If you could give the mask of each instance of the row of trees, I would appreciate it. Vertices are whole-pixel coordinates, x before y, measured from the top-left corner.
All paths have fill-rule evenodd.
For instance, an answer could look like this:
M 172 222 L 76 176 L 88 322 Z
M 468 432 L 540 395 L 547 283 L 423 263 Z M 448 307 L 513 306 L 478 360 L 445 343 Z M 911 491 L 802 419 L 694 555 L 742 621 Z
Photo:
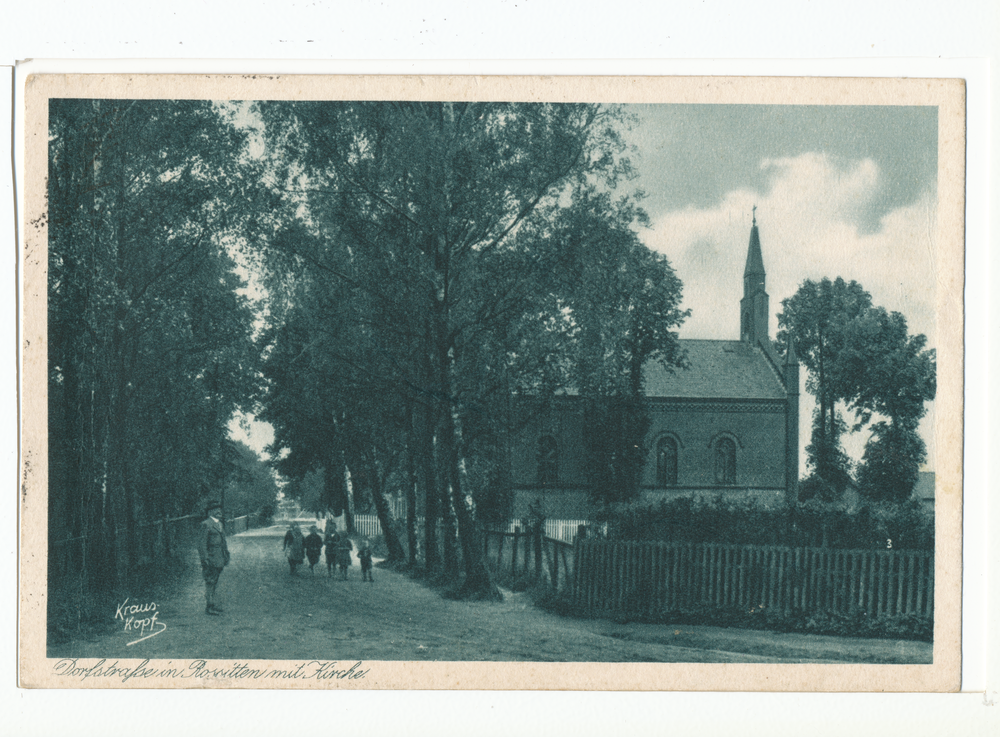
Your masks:
M 478 540 L 481 523 L 506 521 L 510 513 L 509 437 L 563 391 L 585 396 L 586 455 L 597 502 L 628 502 L 636 497 L 647 429 L 641 367 L 651 359 L 673 368 L 685 364 L 675 331 L 687 315 L 680 309 L 681 285 L 666 259 L 647 250 L 637 234 L 648 223 L 638 193 L 622 194 L 619 186 L 635 174 L 622 135 L 631 121 L 621 107 L 588 104 L 271 102 L 235 106 L 183 101 L 56 100 L 50 105 L 49 256 L 50 539 L 86 537 L 81 566 L 94 587 L 114 586 L 138 559 L 136 528 L 145 521 L 190 513 L 204 496 L 223 494 L 243 511 L 275 491 L 248 451 L 227 439 L 234 411 L 252 410 L 275 427 L 274 466 L 302 492 L 319 488 L 320 505 L 336 515 L 372 502 L 387 534 L 389 557 L 464 580 L 465 595 L 495 599 Z M 923 456 L 916 425 L 933 390 L 933 356 L 900 316 L 877 309 L 858 284 L 808 282 L 784 307 L 780 340 L 794 339 L 820 404 L 810 454 L 815 477 L 835 490 L 846 485 L 849 470 L 837 439 L 845 427 L 835 405 L 850 407 L 874 431 L 858 481 L 866 489 L 897 489 L 901 454 L 911 466 Z M 401 536 L 397 536 L 385 490 L 403 489 L 409 513 Z M 257 309 L 244 297 L 248 266 L 268 293 L 267 310 Z
M 515 395 L 533 395 L 538 412 L 558 389 L 575 388 L 594 400 L 588 410 L 597 428 L 620 416 L 612 431 L 592 438 L 595 486 L 613 497 L 635 492 L 638 467 L 628 456 L 644 437 L 640 366 L 651 357 L 675 366 L 682 360 L 674 331 L 681 321 L 680 284 L 666 260 L 644 248 L 635 232 L 647 221 L 634 196 L 620 195 L 615 187 L 634 173 L 620 133 L 628 121 L 621 108 L 583 104 L 403 103 L 261 103 L 256 107 L 267 153 L 264 197 L 272 197 L 273 237 L 256 256 L 272 300 L 264 359 L 260 417 L 274 425 L 277 466 L 284 475 L 302 480 L 322 467 L 325 501 L 332 512 L 350 511 L 359 490 L 370 494 L 387 536 L 390 559 L 403 559 L 383 494 L 388 479 L 406 491 L 409 514 L 405 528 L 409 560 L 433 574 L 463 575 L 463 595 L 498 598 L 485 566 L 478 537 L 482 520 L 506 518 L 509 512 L 508 435 L 527 419 L 525 405 L 511 401 Z M 417 511 L 424 513 L 422 561 L 418 561 Z M 614 414 L 623 405 L 632 417 Z
M 855 281 L 836 280 L 805 281 L 794 295 L 782 302 L 783 310 L 779 317 L 778 341 L 786 351 L 791 343 L 808 372 L 807 388 L 818 400 L 806 458 L 812 474 L 802 483 L 803 494 L 829 501 L 839 497 L 855 480 L 860 493 L 875 501 L 905 501 L 910 497 L 927 450 L 918 432 L 919 422 L 926 412 L 926 402 L 934 399 L 936 387 L 935 351 L 927 349 L 925 335 L 910 335 L 904 315 L 873 305 L 870 295 Z M 867 426 L 871 433 L 855 475 L 850 459 L 840 446 L 844 431 L 857 431 Z M 850 428 L 838 405 L 856 419 Z
M 228 443 L 228 465 L 224 468 L 225 478 L 219 496 L 227 518 L 235 518 L 249 515 L 253 515 L 265 520 L 273 517 L 279 490 L 271 465 L 260 458 L 254 449 L 242 442 L 230 439 Z
M 204 496 L 227 493 L 234 504 L 240 483 L 268 487 L 227 433 L 234 410 L 253 408 L 274 425 L 276 467 L 290 479 L 322 479 L 324 501 L 333 513 L 351 509 L 356 491 L 369 494 L 388 532 L 393 529 L 383 491 L 388 479 L 407 490 L 409 561 L 417 559 L 416 510 L 425 513 L 423 566 L 455 574 L 461 559 L 469 595 L 496 597 L 478 551 L 477 519 L 507 515 L 505 437 L 526 418 L 511 403 L 514 393 L 544 398 L 570 385 L 594 397 L 590 414 L 612 418 L 614 403 L 629 408 L 632 420 L 606 436 L 592 438 L 596 485 L 624 498 L 632 487 L 627 457 L 642 434 L 640 366 L 651 357 L 677 366 L 680 285 L 666 261 L 646 250 L 635 233 L 647 220 L 633 197 L 616 194 L 617 184 L 633 174 L 620 131 L 628 122 L 621 109 L 597 105 L 262 103 L 254 108 L 175 101 L 56 100 L 50 107 L 49 254 L 50 539 L 86 538 L 81 568 L 94 588 L 111 588 L 139 561 L 136 530 L 146 521 L 190 513 Z M 251 309 L 235 257 L 238 249 L 269 290 L 269 315 Z M 390 557 L 401 558 L 405 551 L 389 532 Z M 444 534 L 443 560 L 438 558 L 438 521 Z
M 104 591 L 122 583 L 139 558 L 137 529 L 143 522 L 189 514 L 206 494 L 217 494 L 236 467 L 227 427 L 235 405 L 247 401 L 254 378 L 253 312 L 243 296 L 227 245 L 237 234 L 245 238 L 245 172 L 237 163 L 246 138 L 212 104 L 199 102 L 53 99 L 49 107 L 48 260 L 49 514 L 51 543 L 70 537 L 86 540 L 75 562 L 92 588 Z

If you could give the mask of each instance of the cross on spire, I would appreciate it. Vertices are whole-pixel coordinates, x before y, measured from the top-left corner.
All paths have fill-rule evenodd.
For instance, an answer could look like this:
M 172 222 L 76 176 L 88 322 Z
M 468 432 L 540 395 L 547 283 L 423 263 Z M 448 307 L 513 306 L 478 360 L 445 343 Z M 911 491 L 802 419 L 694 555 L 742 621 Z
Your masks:
M 756 221 L 755 212 L 757 208 L 757 206 L 753 204 L 752 210 L 753 220 L 752 224 L 756 226 Z

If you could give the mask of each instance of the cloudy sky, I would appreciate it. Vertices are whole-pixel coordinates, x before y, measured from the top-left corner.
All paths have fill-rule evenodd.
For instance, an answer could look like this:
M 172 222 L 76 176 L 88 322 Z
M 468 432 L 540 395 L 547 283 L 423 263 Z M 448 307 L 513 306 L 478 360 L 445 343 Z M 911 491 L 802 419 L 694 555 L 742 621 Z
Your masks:
M 935 346 L 934 273 L 937 172 L 937 108 L 926 107 L 651 105 L 636 107 L 640 122 L 630 135 L 639 150 L 640 181 L 654 228 L 642 235 L 648 247 L 667 255 L 684 285 L 684 305 L 693 312 L 681 330 L 682 338 L 738 339 L 742 277 L 754 204 L 761 238 L 771 309 L 771 336 L 775 336 L 781 300 L 793 295 L 803 280 L 840 277 L 857 280 L 871 293 L 874 303 L 906 315 L 911 331 L 927 335 L 930 347 Z M 921 428 L 930 453 L 928 467 L 933 468 L 932 408 Z M 859 435 L 846 444 L 852 455 L 859 456 L 865 438 Z M 809 406 L 803 407 L 803 447 L 807 441 Z

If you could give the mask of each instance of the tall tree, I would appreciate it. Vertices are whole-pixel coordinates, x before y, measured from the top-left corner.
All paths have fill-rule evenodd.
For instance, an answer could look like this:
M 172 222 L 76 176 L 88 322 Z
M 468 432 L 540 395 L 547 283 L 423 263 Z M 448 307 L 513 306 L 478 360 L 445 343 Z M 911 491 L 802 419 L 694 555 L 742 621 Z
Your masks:
M 872 305 L 870 296 L 856 283 L 839 280 L 806 281 L 795 296 L 784 301 L 778 340 L 785 344 L 794 339 L 796 351 L 811 373 L 806 385 L 817 397 L 818 406 L 811 444 L 807 449 L 817 483 L 813 486 L 833 497 L 849 482 L 847 457 L 838 440 L 847 427 L 834 404 L 839 401 L 856 414 L 855 431 L 871 423 L 871 434 L 858 475 L 859 488 L 870 498 L 900 501 L 910 497 L 920 466 L 926 456 L 925 446 L 916 429 L 926 410 L 924 404 L 935 396 L 935 353 L 926 349 L 926 336 L 909 334 L 904 316 Z
M 263 372 L 267 385 L 259 417 L 275 426 L 275 466 L 287 477 L 298 479 L 323 470 L 324 491 L 315 503 L 336 516 L 346 513 L 348 530 L 353 530 L 353 509 L 359 505 L 359 495 L 366 494 L 373 500 L 389 550 L 390 563 L 405 558 L 381 483 L 386 471 L 386 461 L 401 452 L 397 438 L 402 431 L 401 410 L 380 385 L 379 372 L 364 337 L 363 312 L 355 300 L 329 299 L 321 277 L 306 275 L 299 279 L 280 324 L 267 332 L 268 347 Z M 364 478 L 364 485 L 347 481 Z M 372 397 L 379 401 L 372 407 Z
M 487 326 L 500 326 L 524 318 L 503 293 L 482 285 L 483 264 L 498 254 L 529 247 L 523 238 L 544 215 L 551 215 L 559 201 L 571 188 L 612 189 L 630 170 L 620 132 L 621 110 L 597 105 L 477 103 L 306 103 L 260 105 L 277 156 L 276 178 L 316 238 L 298 254 L 306 264 L 340 278 L 342 284 L 368 296 L 384 315 L 396 313 L 401 335 L 390 352 L 395 361 L 398 391 L 414 400 L 430 416 L 418 424 L 424 436 L 419 445 L 425 487 L 431 483 L 427 455 L 431 448 L 446 461 L 447 472 L 440 481 L 455 512 L 465 573 L 464 592 L 473 597 L 497 598 L 498 594 L 489 577 L 478 538 L 474 495 L 468 485 L 469 423 L 481 397 L 479 389 L 466 378 L 476 374 L 480 355 L 470 337 Z M 436 494 L 425 488 L 429 518 Z M 532 240 L 530 247 L 545 250 L 545 241 Z
M 936 390 L 935 352 L 925 348 L 927 340 L 924 335 L 909 335 L 905 317 L 897 312 L 890 313 L 881 307 L 870 309 L 845 327 L 845 347 L 841 361 L 842 384 L 854 387 L 849 390 L 849 406 L 859 414 L 859 426 L 868 423 L 875 416 L 883 417 L 871 425 L 872 436 L 867 444 L 858 477 L 860 491 L 876 500 L 906 501 L 912 493 L 920 466 L 926 458 L 926 446 L 917 431 L 920 419 L 926 414 L 926 402 L 934 398 Z
M 252 368 L 251 316 L 226 245 L 243 224 L 239 209 L 247 182 L 237 163 L 244 139 L 209 102 L 104 100 L 53 100 L 50 105 L 49 208 L 49 369 L 51 433 L 50 513 L 53 530 L 87 538 L 87 553 L 79 561 L 93 588 L 107 589 L 120 582 L 139 559 L 137 527 L 146 520 L 190 510 L 198 496 L 214 488 L 225 476 L 224 444 L 231 410 L 245 397 Z
M 643 370 L 649 360 L 657 360 L 670 370 L 685 363 L 676 330 L 689 313 L 680 309 L 681 284 L 664 256 L 653 253 L 643 245 L 633 227 L 646 224 L 645 214 L 629 198 L 614 202 L 607 192 L 595 193 L 583 187 L 574 192 L 578 200 L 550 236 L 560 242 L 559 272 L 565 286 L 560 303 L 567 312 L 572 331 L 570 381 L 584 399 L 584 441 L 587 446 L 588 474 L 593 499 L 599 503 L 627 502 L 637 498 L 642 469 L 649 454 L 645 444 L 650 421 L 644 395 Z
M 817 404 L 811 443 L 807 448 L 807 460 L 815 478 L 835 496 L 843 492 L 850 480 L 847 455 L 841 450 L 840 439 L 844 424 L 837 411 L 836 401 L 845 401 L 852 390 L 842 369 L 842 355 L 845 340 L 844 327 L 871 307 L 871 297 L 856 281 L 846 282 L 839 277 L 833 281 L 826 278 L 819 281 L 806 280 L 793 296 L 782 301 L 782 311 L 778 317 L 779 326 L 778 341 L 786 350 L 792 340 L 798 357 L 808 370 L 807 389 L 816 396 Z

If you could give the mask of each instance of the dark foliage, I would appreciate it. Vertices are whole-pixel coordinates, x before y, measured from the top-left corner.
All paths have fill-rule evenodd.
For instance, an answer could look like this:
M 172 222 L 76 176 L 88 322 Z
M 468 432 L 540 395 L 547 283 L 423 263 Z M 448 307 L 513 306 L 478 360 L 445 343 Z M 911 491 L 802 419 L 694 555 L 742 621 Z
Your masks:
M 248 182 L 256 180 L 251 167 L 238 164 L 246 137 L 227 121 L 223 108 L 198 101 L 62 99 L 50 102 L 48 199 L 49 521 L 50 561 L 58 558 L 62 539 L 87 540 L 82 553 L 69 561 L 91 591 L 104 593 L 124 584 L 142 561 L 141 529 L 150 522 L 192 513 L 206 495 L 216 496 L 231 470 L 228 425 L 235 410 L 248 402 L 254 370 L 253 316 L 229 246 L 237 235 L 252 241 L 254 231 L 246 207 Z
M 898 502 L 909 498 L 917 481 L 920 467 L 926 456 L 925 444 L 916 431 L 915 423 L 898 421 L 893 423 L 879 422 L 872 426 L 872 437 L 867 444 L 858 476 L 859 491 L 873 501 L 886 502 Z
M 598 612 L 590 613 L 579 607 L 567 591 L 539 590 L 534 602 L 539 607 L 562 616 L 576 617 L 609 616 L 622 623 L 633 622 L 674 626 L 683 624 L 701 626 L 727 627 L 778 632 L 861 638 L 901 639 L 933 642 L 933 617 L 912 614 L 875 617 L 860 611 L 853 614 L 783 611 L 761 607 L 748 609 L 708 605 L 641 615 L 613 614 Z
M 814 414 L 811 442 L 806 448 L 807 463 L 813 473 L 799 485 L 799 502 L 815 498 L 823 502 L 835 502 L 842 498 L 843 494 L 852 483 L 851 472 L 852 462 L 840 444 L 840 439 L 846 429 L 846 424 L 838 412 L 834 412 L 824 420 L 824 416 L 817 410 Z
M 631 505 L 606 513 L 610 537 L 622 540 L 798 546 L 827 546 L 846 549 L 886 549 L 890 539 L 892 549 L 934 550 L 934 524 L 915 503 L 878 505 L 869 504 L 850 512 L 817 503 L 810 503 L 790 509 L 769 510 L 749 505 L 726 503 L 720 499 L 702 503 L 685 498 L 667 502 Z
M 650 423 L 646 403 L 637 399 L 619 398 L 597 398 L 588 400 L 584 412 L 583 439 L 589 461 L 587 466 L 588 478 L 592 492 L 592 501 L 598 504 L 628 503 L 633 501 L 639 496 L 639 484 L 647 455 L 645 439 Z

